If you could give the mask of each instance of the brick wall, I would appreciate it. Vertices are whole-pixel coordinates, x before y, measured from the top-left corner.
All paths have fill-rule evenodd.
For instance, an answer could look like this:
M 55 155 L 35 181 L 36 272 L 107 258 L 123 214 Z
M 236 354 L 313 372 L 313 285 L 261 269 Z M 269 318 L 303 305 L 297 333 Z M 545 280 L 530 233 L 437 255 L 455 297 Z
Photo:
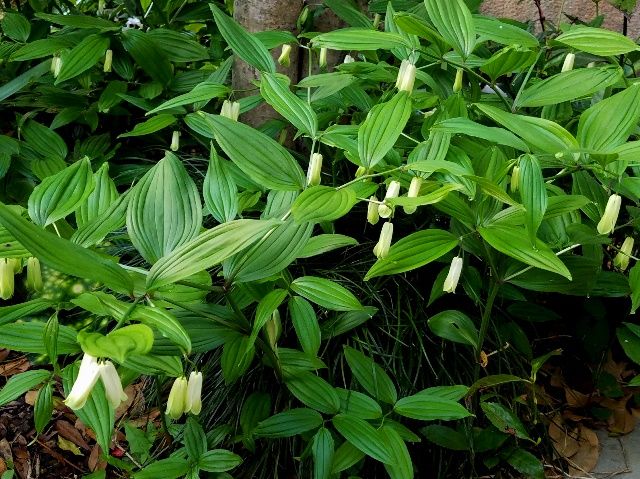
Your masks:
M 594 18 L 596 11 L 594 2 L 590 0 L 542 0 L 542 9 L 546 19 L 557 25 L 558 19 L 566 20 L 565 13 L 579 18 L 588 21 Z M 533 0 L 484 0 L 482 8 L 483 13 L 487 13 L 499 17 L 513 18 L 524 21 L 538 18 L 538 12 Z M 608 4 L 606 0 L 602 0 L 599 5 L 600 13 L 605 16 L 605 25 L 611 29 L 622 32 L 623 14 Z M 631 16 L 628 29 L 628 35 L 635 39 L 640 36 L 640 8 L 635 15 Z

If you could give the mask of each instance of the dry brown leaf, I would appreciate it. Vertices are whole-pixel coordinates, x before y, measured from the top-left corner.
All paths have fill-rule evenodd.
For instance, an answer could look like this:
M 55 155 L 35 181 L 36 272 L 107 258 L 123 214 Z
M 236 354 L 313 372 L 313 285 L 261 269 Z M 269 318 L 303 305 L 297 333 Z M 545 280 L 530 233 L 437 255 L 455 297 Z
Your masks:
M 12 451 L 13 451 L 14 463 L 14 469 L 18 475 L 22 479 L 26 479 L 30 477 L 30 473 L 31 465 L 30 455 L 26 447 L 14 447 Z
M 128 411 L 132 411 L 136 409 L 141 409 L 140 406 L 144 404 L 144 397 L 142 392 L 143 386 L 140 382 L 136 384 L 131 384 L 125 388 L 125 392 L 127 395 L 127 400 L 121 403 L 119 407 L 115 410 L 115 417 L 116 421 L 125 415 Z
M 579 449 L 579 444 L 576 438 L 576 432 L 574 428 L 570 430 L 564 425 L 557 422 L 561 419 L 557 417 L 550 423 L 548 432 L 557 453 L 561 456 L 566 459 L 571 457 L 577 453 Z
M 31 365 L 29 361 L 26 357 L 22 357 L 11 361 L 4 364 L 0 364 L 0 375 L 5 376 L 10 376 L 27 371 Z
M 580 408 L 587 406 L 589 403 L 589 396 L 586 395 L 580 392 L 567 387 L 565 387 L 565 398 L 567 403 L 569 407 Z
M 489 359 L 487 354 L 483 351 L 481 351 L 479 357 L 479 362 L 482 367 L 485 368 L 487 367 Z
M 0 458 L 4 460 L 4 461 L 8 463 L 13 462 L 13 455 L 11 449 L 11 447 L 7 439 L 4 438 L 0 440 Z
M 88 461 L 88 466 L 90 471 L 102 470 L 106 469 L 107 465 L 107 460 L 102 459 L 101 450 L 100 446 L 96 444 L 96 445 L 92 447 L 90 455 Z
M 8 349 L 6 349 L 2 348 L 1 350 L 0 348 L 0 361 L 3 361 L 9 356 L 10 352 Z
M 28 391 L 25 395 L 24 399 L 26 404 L 31 405 L 29 406 L 34 406 L 38 394 L 38 390 L 31 390 L 33 391 Z
M 581 476 L 593 470 L 597 463 L 599 455 L 599 442 L 596 433 L 582 424 L 578 424 L 578 429 L 579 433 L 578 440 L 579 448 L 576 454 L 569 458 L 569 471 L 570 475 Z
M 7 466 L 4 460 L 2 459 L 0 459 L 0 474 L 2 474 L 7 471 Z
M 71 442 L 82 449 L 89 450 L 90 447 L 83 437 L 79 430 L 75 428 L 69 423 L 63 420 L 59 420 L 55 422 L 55 429 L 61 437 Z
M 610 410 L 612 414 L 608 420 L 608 428 L 611 433 L 621 435 L 628 434 L 635 428 L 636 420 L 632 412 L 627 409 L 627 404 L 632 395 L 628 395 L 623 398 L 618 400 L 605 398 L 600 401 L 600 405 Z

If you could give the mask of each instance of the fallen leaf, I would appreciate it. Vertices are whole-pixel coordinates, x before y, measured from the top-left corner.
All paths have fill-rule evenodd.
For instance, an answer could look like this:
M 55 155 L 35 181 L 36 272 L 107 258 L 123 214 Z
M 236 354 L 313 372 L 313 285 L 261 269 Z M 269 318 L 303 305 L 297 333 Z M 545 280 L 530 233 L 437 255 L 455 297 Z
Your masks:
M 70 452 L 77 456 L 81 456 L 84 454 L 80 450 L 77 445 L 59 435 L 57 443 L 58 443 L 58 447 L 62 450 Z
M 599 442 L 596 433 L 582 424 L 578 424 L 578 430 L 579 434 L 578 439 L 579 448 L 576 454 L 568 459 L 569 465 L 569 474 L 572 476 L 581 476 L 593 470 L 597 463 L 599 455 Z
M 608 420 L 608 429 L 612 434 L 621 435 L 627 434 L 634 430 L 636 423 L 636 419 L 632 413 L 632 412 L 627 409 L 627 404 L 632 395 L 628 395 L 621 399 L 617 400 L 606 398 L 601 401 L 600 405 L 610 410 L 612 413 Z
M 88 467 L 90 471 L 102 470 L 106 469 L 107 465 L 107 461 L 102 458 L 101 450 L 100 446 L 96 444 L 96 445 L 92 447 L 90 455 L 88 461 Z
M 26 357 L 22 357 L 11 361 L 4 364 L 0 364 L 0 375 L 5 376 L 10 376 L 27 371 L 30 366 L 30 361 Z
M 576 433 L 575 429 L 569 429 L 566 425 L 561 423 L 560 417 L 556 416 L 550 423 L 548 432 L 557 453 L 564 458 L 567 459 L 575 455 L 579 449 L 579 443 L 576 439 Z
M 484 368 L 486 368 L 488 364 L 488 355 L 483 351 L 481 351 L 479 357 L 479 361 L 480 365 Z
M 69 423 L 67 421 L 59 420 L 55 422 L 55 429 L 62 438 L 73 443 L 76 446 L 86 450 L 90 450 L 90 447 L 83 437 L 79 430 L 75 428 Z
M 25 479 L 30 478 L 30 474 L 31 464 L 30 455 L 26 447 L 14 447 L 12 451 L 13 451 L 14 463 L 14 469 L 18 475 L 21 479 Z
M 13 461 L 13 456 L 10 445 L 6 438 L 4 438 L 0 440 L 0 458 L 4 460 L 7 463 L 12 463 Z
M 26 392 L 24 400 L 26 404 L 31 405 L 29 406 L 34 406 L 38 394 L 38 390 L 34 390 Z
M 589 403 L 589 396 L 586 395 L 580 392 L 567 387 L 565 387 L 565 395 L 566 401 L 569 407 L 580 408 L 587 406 Z
M 139 406 L 144 405 L 143 386 L 141 382 L 136 384 L 132 384 L 126 387 L 124 391 L 128 399 L 122 402 L 115 412 L 115 417 L 116 421 L 122 417 L 128 412 L 139 409 Z
M 0 361 L 4 361 L 9 355 L 10 354 L 10 350 L 2 348 L 1 350 L 0 348 Z
M 7 466 L 4 460 L 5 459 L 0 459 L 0 474 L 2 474 L 7 471 Z

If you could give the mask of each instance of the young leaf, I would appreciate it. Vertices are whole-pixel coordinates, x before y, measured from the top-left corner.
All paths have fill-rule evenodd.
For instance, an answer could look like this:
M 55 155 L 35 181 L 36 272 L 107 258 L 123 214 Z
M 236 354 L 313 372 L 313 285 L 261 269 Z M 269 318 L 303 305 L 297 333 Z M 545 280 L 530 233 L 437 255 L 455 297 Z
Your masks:
M 443 38 L 464 58 L 468 57 L 473 51 L 476 43 L 476 34 L 474 20 L 469 9 L 463 0 L 451 0 L 446 2 L 442 2 L 437 0 L 425 0 L 425 5 L 429 18 Z
M 44 429 L 51 419 L 53 411 L 53 406 L 52 387 L 51 382 L 47 382 L 38 392 L 34 406 L 34 420 L 37 433 L 41 434 Z
M 345 347 L 344 352 L 347 362 L 354 376 L 360 385 L 370 394 L 381 401 L 390 404 L 394 404 L 397 400 L 397 391 L 391 379 L 379 365 L 359 351 L 349 347 Z
M 104 214 L 117 199 L 119 197 L 115 184 L 109 175 L 109 164 L 105 162 L 93 176 L 95 187 L 83 203 L 81 203 L 75 214 L 76 222 L 79 228 Z
M 166 152 L 164 158 L 148 171 L 134 188 L 127 209 L 127 228 L 132 243 L 144 258 L 152 265 L 160 258 L 169 254 L 177 248 L 194 239 L 200 231 L 202 220 L 202 208 L 197 187 L 178 158 L 170 152 Z
M 524 155 L 519 162 L 520 168 L 520 178 L 519 185 L 521 192 L 522 201 L 525 208 L 525 218 L 526 228 L 532 245 L 536 245 L 536 235 L 545 214 L 547 207 L 547 195 L 546 186 L 540 165 L 536 157 L 532 155 Z
M 263 73 L 261 77 L 260 88 L 261 94 L 266 101 L 279 113 L 299 130 L 313 138 L 316 137 L 318 126 L 318 120 L 315 112 L 308 103 L 302 100 L 289 90 L 290 79 L 282 74 Z
M 531 441 L 526 429 L 516 414 L 506 407 L 501 404 L 492 402 L 481 402 L 481 408 L 491 423 L 501 432 L 511 434 L 519 438 Z
M 362 310 L 363 307 L 355 296 L 347 289 L 335 282 L 324 278 L 308 276 L 298 278 L 292 282 L 290 286 L 292 291 L 317 304 L 329 310 L 341 311 Z
M 133 324 L 121 328 L 106 335 L 93 332 L 79 331 L 77 338 L 79 343 L 85 353 L 97 357 L 107 357 L 115 359 L 120 363 L 124 362 L 129 354 L 138 354 L 143 355 L 148 353 L 152 349 L 154 338 L 153 331 L 148 326 L 141 324 Z
M 297 257 L 300 258 L 308 258 L 332 251 L 336 249 L 350 246 L 354 246 L 358 244 L 357 240 L 348 236 L 337 234 L 320 234 L 322 235 L 311 237 Z
M 124 138 L 148 135 L 161 130 L 177 122 L 177 120 L 172 114 L 160 114 L 140 123 L 136 124 L 133 129 L 129 132 L 118 135 L 118 138 Z
M 171 457 L 153 462 L 140 471 L 134 474 L 133 479 L 175 479 L 184 477 L 190 470 L 190 464 L 182 458 L 175 457 Z
M 202 427 L 192 415 L 187 420 L 185 427 L 183 441 L 188 455 L 191 460 L 197 463 L 207 451 L 207 439 L 204 431 Z
M 109 47 L 109 38 L 99 34 L 87 36 L 75 47 L 61 57 L 62 65 L 59 73 L 55 80 L 56 85 L 77 76 L 93 67 L 100 59 L 104 57 L 106 51 Z

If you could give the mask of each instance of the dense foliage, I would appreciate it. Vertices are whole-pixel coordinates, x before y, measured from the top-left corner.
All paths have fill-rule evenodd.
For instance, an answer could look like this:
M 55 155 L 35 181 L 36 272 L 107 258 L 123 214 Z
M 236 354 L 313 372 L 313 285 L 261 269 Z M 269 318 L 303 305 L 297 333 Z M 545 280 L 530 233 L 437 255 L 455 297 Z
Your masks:
M 60 397 L 93 432 L 112 470 L 135 478 L 256 477 L 468 477 L 494 470 L 510 470 L 531 478 L 544 478 L 543 458 L 551 458 L 544 437 L 548 422 L 540 376 L 562 344 L 534 340 L 543 322 L 584 331 L 592 358 L 607 351 L 612 330 L 630 359 L 640 363 L 640 326 L 628 317 L 640 304 L 640 266 L 635 265 L 633 239 L 640 223 L 640 142 L 635 140 L 640 113 L 640 87 L 635 75 L 638 45 L 623 35 L 588 24 L 551 26 L 538 37 L 524 26 L 474 14 L 463 0 L 373 1 L 365 14 L 348 2 L 326 2 L 350 27 L 322 34 L 313 30 L 313 13 L 305 12 L 298 38 L 287 32 L 246 33 L 222 3 L 155 1 L 48 2 L 32 0 L 1 19 L 0 260 L 0 347 L 31 354 L 40 367 L 13 376 L 0 392 L 0 406 L 38 388 L 34 410 L 37 433 L 45 430 Z M 114 417 L 129 385 L 141 383 L 144 377 L 149 403 L 167 411 L 161 422 L 142 430 Z M 234 92 L 229 80 L 233 60 L 250 63 L 261 75 L 253 92 Z M 297 84 L 276 71 L 294 51 L 287 45 L 299 45 L 310 69 Z M 255 128 L 244 123 L 243 117 L 265 101 L 282 116 Z M 114 428 L 125 432 L 133 455 L 119 460 L 109 454 Z M 599 316 L 595 341 L 581 312 L 596 308 L 616 314 Z M 344 64 L 326 65 L 326 49 L 346 53 Z M 167 455 L 166 437 L 174 443 Z

